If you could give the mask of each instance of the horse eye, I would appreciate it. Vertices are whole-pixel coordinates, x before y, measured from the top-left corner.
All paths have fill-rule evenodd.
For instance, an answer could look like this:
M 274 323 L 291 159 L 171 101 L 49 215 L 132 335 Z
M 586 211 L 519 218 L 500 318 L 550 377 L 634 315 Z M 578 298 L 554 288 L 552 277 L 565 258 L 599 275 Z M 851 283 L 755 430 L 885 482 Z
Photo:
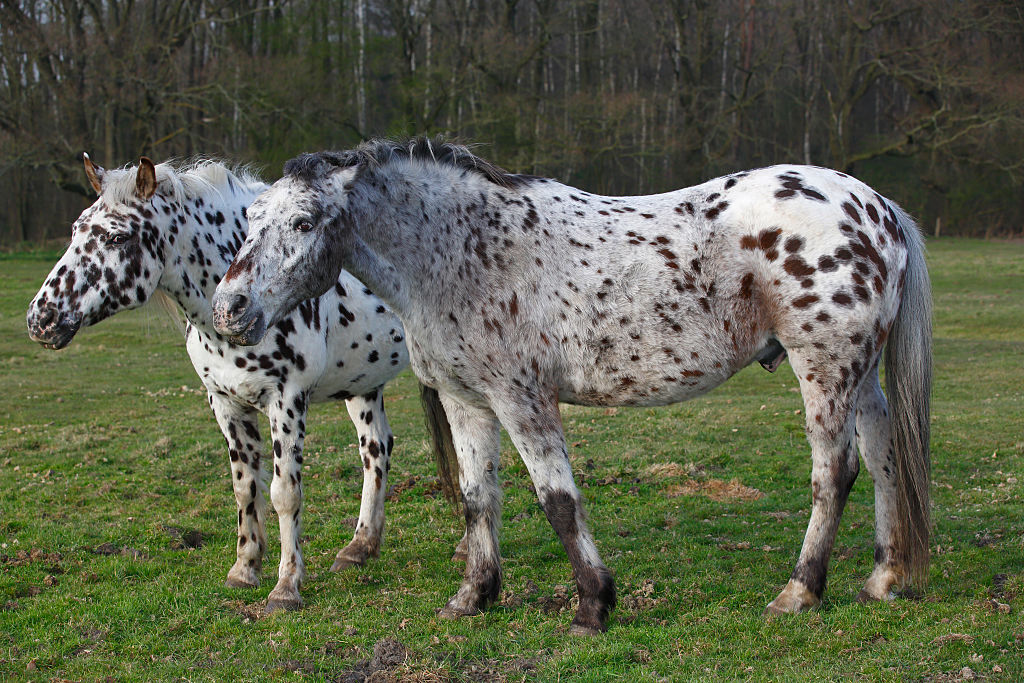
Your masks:
M 313 226 L 310 222 L 306 221 L 302 221 L 296 224 L 296 229 L 301 232 L 308 232 L 312 230 Z
M 129 240 L 129 235 L 122 233 L 117 234 L 113 235 L 107 239 L 107 244 L 116 245 L 120 245 L 125 243 Z

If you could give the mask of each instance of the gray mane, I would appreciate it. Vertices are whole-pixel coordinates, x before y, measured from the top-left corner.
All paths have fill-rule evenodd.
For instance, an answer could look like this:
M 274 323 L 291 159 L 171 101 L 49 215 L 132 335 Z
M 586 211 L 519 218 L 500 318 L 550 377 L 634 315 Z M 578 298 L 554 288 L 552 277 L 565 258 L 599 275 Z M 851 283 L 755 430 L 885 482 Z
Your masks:
M 495 184 L 508 189 L 519 187 L 532 180 L 532 176 L 509 173 L 500 167 L 473 154 L 467 146 L 444 141 L 441 137 L 416 136 L 403 141 L 376 139 L 364 142 L 354 149 L 343 151 L 331 151 L 303 154 L 288 161 L 284 167 L 284 174 L 312 184 L 337 168 L 358 167 L 360 175 L 368 170 L 382 167 L 395 160 L 417 160 L 473 172 Z

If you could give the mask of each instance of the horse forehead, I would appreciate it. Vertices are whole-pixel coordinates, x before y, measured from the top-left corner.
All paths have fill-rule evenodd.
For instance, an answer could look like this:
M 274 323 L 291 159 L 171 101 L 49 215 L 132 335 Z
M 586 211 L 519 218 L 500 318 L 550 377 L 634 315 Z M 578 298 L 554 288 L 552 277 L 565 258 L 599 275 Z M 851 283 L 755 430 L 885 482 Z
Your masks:
M 248 214 L 251 221 L 259 221 L 263 219 L 275 218 L 302 210 L 312 208 L 314 203 L 312 192 L 308 187 L 305 192 L 293 183 L 284 184 L 284 180 L 292 180 L 287 178 L 280 181 L 258 197 L 249 208 Z
M 315 197 L 318 193 L 314 187 L 296 178 L 286 176 L 272 186 L 271 196 L 276 205 L 280 208 L 297 207 L 313 203 Z
M 104 216 L 104 207 L 101 200 L 97 200 L 94 204 L 89 207 L 82 212 L 72 225 L 72 232 L 81 231 L 84 227 L 92 224 L 99 220 L 103 220 Z

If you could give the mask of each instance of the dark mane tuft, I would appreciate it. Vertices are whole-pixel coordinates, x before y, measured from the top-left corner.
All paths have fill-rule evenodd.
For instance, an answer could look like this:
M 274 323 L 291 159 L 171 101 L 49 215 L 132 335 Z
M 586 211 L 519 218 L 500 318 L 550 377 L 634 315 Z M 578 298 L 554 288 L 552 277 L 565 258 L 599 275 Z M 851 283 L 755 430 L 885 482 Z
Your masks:
M 427 161 L 477 173 L 496 185 L 509 189 L 521 186 L 529 182 L 531 177 L 509 173 L 500 167 L 473 154 L 466 146 L 449 142 L 439 137 L 418 136 L 402 141 L 379 139 L 366 141 L 354 149 L 340 152 L 324 152 L 303 154 L 287 162 L 284 167 L 284 174 L 310 183 L 322 178 L 335 169 L 361 166 L 360 172 L 385 165 L 395 159 L 405 159 Z
M 359 159 L 355 157 L 354 151 L 342 152 L 333 152 L 304 153 L 286 162 L 283 169 L 284 175 L 298 178 L 306 183 L 310 183 L 324 177 L 332 170 L 351 166 L 357 164 Z

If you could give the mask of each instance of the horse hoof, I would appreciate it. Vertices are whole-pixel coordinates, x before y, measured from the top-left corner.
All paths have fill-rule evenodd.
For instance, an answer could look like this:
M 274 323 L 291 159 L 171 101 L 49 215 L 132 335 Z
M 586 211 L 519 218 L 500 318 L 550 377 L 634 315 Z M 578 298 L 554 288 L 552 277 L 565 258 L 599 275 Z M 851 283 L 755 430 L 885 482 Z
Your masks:
M 573 623 L 570 627 L 569 634 L 575 636 L 597 636 L 603 634 L 606 629 L 604 628 L 599 628 L 577 623 Z
M 260 585 L 258 581 L 248 581 L 238 577 L 234 577 L 229 575 L 225 582 L 225 586 L 229 588 L 256 588 Z
M 770 617 L 784 615 L 796 614 L 807 611 L 817 607 L 817 604 L 805 604 L 801 602 L 793 600 L 781 600 L 778 598 L 764 608 L 763 616 Z
M 356 561 L 348 558 L 336 558 L 329 570 L 332 572 L 338 572 L 354 566 L 358 567 L 363 565 L 363 562 Z
M 443 619 L 454 620 L 464 617 L 478 616 L 483 613 L 480 609 L 459 607 L 449 604 L 437 610 L 437 615 Z
M 265 610 L 266 615 L 276 612 L 287 611 L 295 611 L 301 609 L 303 602 L 301 598 L 277 598 L 271 599 L 269 597 Z
M 860 591 L 856 597 L 856 601 L 861 604 L 867 604 L 877 602 L 888 601 L 893 599 L 893 594 L 890 593 L 882 597 L 878 597 L 870 592 L 865 588 Z
M 763 613 L 764 616 L 768 616 L 788 614 L 795 614 L 809 610 L 819 606 L 821 602 L 820 598 L 806 588 L 802 583 L 791 580 L 773 601 L 767 605 Z
M 362 567 L 365 563 L 365 558 L 356 558 L 339 555 L 334 561 L 330 569 L 333 572 L 338 572 L 351 567 Z

